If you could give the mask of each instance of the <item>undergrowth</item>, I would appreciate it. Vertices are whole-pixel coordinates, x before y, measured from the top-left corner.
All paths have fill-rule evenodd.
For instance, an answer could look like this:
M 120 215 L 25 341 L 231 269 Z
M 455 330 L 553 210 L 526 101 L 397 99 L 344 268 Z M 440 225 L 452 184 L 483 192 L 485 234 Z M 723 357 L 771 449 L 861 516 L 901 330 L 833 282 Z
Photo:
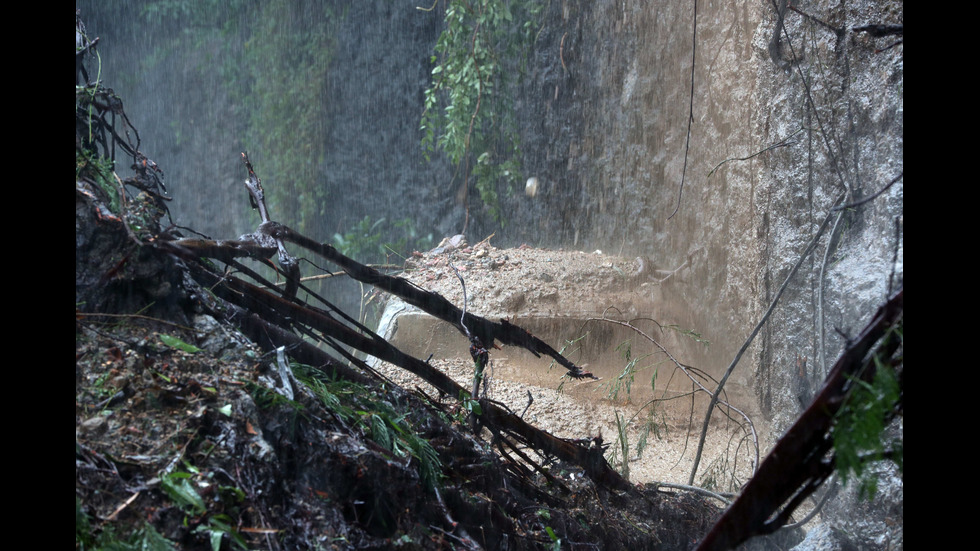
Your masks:
M 376 391 L 353 382 L 323 377 L 317 370 L 302 364 L 292 363 L 291 367 L 298 380 L 307 386 L 326 410 L 336 415 L 342 420 L 360 429 L 366 436 L 385 449 L 400 457 L 411 456 L 415 461 L 423 486 L 432 489 L 438 486 L 442 470 L 441 461 L 435 449 L 423 438 L 418 435 L 411 425 L 408 412 L 399 414 L 388 401 Z
M 854 389 L 836 416 L 832 431 L 836 465 L 843 482 L 854 480 L 858 485 L 859 496 L 871 500 L 877 492 L 878 478 L 874 471 L 868 467 L 872 464 L 887 459 L 891 460 L 903 474 L 904 439 L 888 434 L 888 422 L 901 407 L 902 389 L 898 378 L 899 374 L 893 362 L 877 353 L 871 358 L 875 365 L 875 374 L 871 382 L 852 378 Z M 902 340 L 902 324 L 888 337 Z M 897 361 L 901 365 L 901 355 Z
M 432 58 L 431 85 L 425 92 L 425 103 L 420 125 L 423 135 L 421 143 L 427 157 L 436 150 L 442 151 L 457 170 L 453 181 L 464 180 L 463 193 L 467 193 L 470 175 L 482 201 L 492 218 L 502 225 L 506 222 L 498 194 L 509 192 L 520 177 L 520 144 L 510 88 L 514 82 L 510 77 L 522 73 L 527 50 L 533 41 L 536 22 L 544 6 L 537 0 L 513 2 L 502 0 L 484 0 L 477 2 L 452 0 L 447 3 L 444 15 L 445 27 L 438 40 Z
M 85 511 L 80 499 L 76 496 L 76 550 L 83 551 L 105 550 L 110 551 L 176 551 L 178 548 L 175 543 L 162 536 L 150 523 L 145 523 L 129 535 L 118 534 L 111 525 L 97 531 L 93 529 L 89 516 Z

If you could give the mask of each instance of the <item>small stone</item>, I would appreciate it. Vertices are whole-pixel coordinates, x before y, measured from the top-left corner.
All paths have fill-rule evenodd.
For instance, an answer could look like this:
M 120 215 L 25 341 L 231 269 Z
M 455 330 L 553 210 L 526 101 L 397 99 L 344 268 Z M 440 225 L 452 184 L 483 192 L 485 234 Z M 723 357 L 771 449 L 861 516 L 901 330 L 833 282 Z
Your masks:
M 81 422 L 80 427 L 81 431 L 93 436 L 103 434 L 107 428 L 107 421 L 105 417 L 101 416 L 96 416 Z
M 526 181 L 525 193 L 527 196 L 532 198 L 536 196 L 539 186 L 539 179 L 536 177 L 531 177 Z

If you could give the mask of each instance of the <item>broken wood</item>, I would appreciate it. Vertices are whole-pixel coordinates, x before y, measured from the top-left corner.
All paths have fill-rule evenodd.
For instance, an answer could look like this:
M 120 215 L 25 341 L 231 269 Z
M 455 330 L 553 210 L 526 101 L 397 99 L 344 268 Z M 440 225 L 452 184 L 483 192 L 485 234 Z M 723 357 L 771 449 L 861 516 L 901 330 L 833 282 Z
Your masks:
M 593 374 L 584 370 L 563 356 L 555 349 L 526 330 L 505 320 L 494 322 L 461 310 L 439 294 L 422 289 L 404 279 L 383 274 L 374 269 L 346 257 L 329 244 L 316 242 L 278 223 L 267 225 L 266 231 L 271 231 L 273 235 L 303 247 L 338 265 L 354 279 L 373 286 L 397 296 L 406 302 L 452 325 L 465 335 L 466 331 L 460 320 L 464 320 L 471 333 L 480 338 L 482 343 L 490 347 L 495 340 L 503 344 L 523 347 L 539 358 L 541 354 L 548 355 L 568 370 L 568 376 L 575 378 L 596 378 Z
M 264 237 L 270 236 L 269 232 L 262 231 L 262 226 L 272 222 L 265 200 L 264 191 L 251 163 L 248 158 L 247 153 L 242 152 L 242 158 L 248 173 L 248 177 L 244 183 L 249 193 L 250 201 L 253 207 L 259 210 L 262 223 L 254 235 L 257 241 L 262 241 Z M 295 299 L 300 277 L 298 261 L 288 253 L 282 240 L 274 237 L 274 242 L 279 255 L 279 262 L 285 273 L 287 283 L 284 290 L 284 295 L 291 299 Z
M 325 354 L 317 357 L 312 346 L 301 347 L 299 338 L 287 331 L 275 330 L 274 325 L 263 323 L 263 319 L 289 319 L 292 323 L 307 326 L 324 336 L 398 366 L 424 379 L 442 393 L 456 398 L 468 392 L 448 376 L 428 363 L 404 353 L 375 333 L 364 334 L 324 314 L 276 295 L 271 292 L 233 277 L 224 277 L 205 271 L 195 270 L 196 275 L 203 277 L 202 283 L 211 287 L 218 296 L 242 309 L 231 317 L 247 334 L 259 337 L 259 342 L 267 342 L 268 347 L 288 346 L 292 356 L 298 351 L 306 354 L 305 359 L 315 366 L 323 365 L 330 357 Z M 631 490 L 632 486 L 607 464 L 600 448 L 591 448 L 558 438 L 527 423 L 511 412 L 489 400 L 481 399 L 481 421 L 485 426 L 513 437 L 522 443 L 543 453 L 582 467 L 589 476 L 604 486 L 621 491 Z M 345 377 L 350 375 L 331 362 L 330 369 Z M 353 380 L 364 380 L 361 375 Z
M 440 295 L 420 288 L 402 278 L 389 276 L 347 257 L 328 244 L 314 241 L 277 222 L 263 222 L 255 233 L 240 237 L 237 241 L 214 241 L 195 239 L 179 239 L 168 243 L 177 248 L 185 247 L 202 255 L 221 260 L 231 257 L 240 257 L 253 250 L 261 257 L 267 258 L 274 243 L 286 241 L 299 245 L 338 265 L 353 279 L 371 285 L 396 296 L 441 320 L 451 324 L 463 334 L 467 334 L 467 328 L 487 346 L 498 340 L 501 344 L 523 347 L 537 357 L 544 353 L 567 369 L 569 377 L 597 379 L 594 375 L 571 362 L 552 347 L 526 330 L 503 319 L 497 322 L 463 311 Z

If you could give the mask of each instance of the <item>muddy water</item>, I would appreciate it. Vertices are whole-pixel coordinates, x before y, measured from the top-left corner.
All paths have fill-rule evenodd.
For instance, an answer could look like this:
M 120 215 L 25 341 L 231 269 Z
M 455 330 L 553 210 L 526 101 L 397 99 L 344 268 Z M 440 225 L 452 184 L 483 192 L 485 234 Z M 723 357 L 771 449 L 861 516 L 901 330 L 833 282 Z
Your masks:
M 563 376 L 566 370 L 546 356 L 538 357 L 519 347 L 508 346 L 490 351 L 494 378 L 536 388 L 553 390 L 583 404 L 634 406 L 656 399 L 663 401 L 661 411 L 678 420 L 690 415 L 691 399 L 677 400 L 680 396 L 688 396 L 696 386 L 688 377 L 690 373 L 711 390 L 715 385 L 706 380 L 691 358 L 703 357 L 707 344 L 699 336 L 687 334 L 680 327 L 665 327 L 649 319 L 635 320 L 630 328 L 612 320 L 603 320 L 599 311 L 594 318 L 524 316 L 511 318 L 512 322 L 552 345 L 573 362 L 595 375 L 598 379 L 571 380 Z M 416 357 L 468 362 L 468 342 L 454 327 L 395 301 L 379 329 L 396 347 Z M 597 297 L 597 309 L 605 297 Z
M 512 322 L 531 331 L 534 335 L 561 348 L 564 355 L 598 376 L 599 380 L 571 380 L 563 377 L 565 370 L 546 358 L 537 358 L 526 350 L 509 346 L 490 351 L 488 396 L 558 437 L 576 439 L 602 437 L 610 447 L 606 457 L 621 470 L 624 444 L 628 449 L 630 479 L 639 482 L 664 481 L 685 482 L 691 471 L 698 434 L 699 413 L 705 406 L 704 395 L 692 396 L 693 385 L 671 359 L 692 357 L 692 351 L 706 346 L 676 331 L 644 320 L 634 321 L 634 326 L 669 350 L 672 358 L 633 329 L 609 322 L 571 317 L 525 316 L 511 317 Z M 432 364 L 468 389 L 474 376 L 466 339 L 450 325 L 395 301 L 390 302 L 380 332 L 399 349 L 420 358 L 430 358 Z M 704 453 L 705 468 L 698 477 L 699 482 L 733 492 L 748 477 L 757 458 L 754 454 L 752 430 L 740 418 L 733 421 L 712 423 Z M 404 388 L 419 388 L 433 397 L 438 394 L 421 380 L 385 363 L 374 366 Z M 605 303 L 610 296 L 595 296 L 596 304 Z M 687 367 L 692 374 L 702 374 L 695 367 Z M 652 451 L 641 452 L 648 445 Z

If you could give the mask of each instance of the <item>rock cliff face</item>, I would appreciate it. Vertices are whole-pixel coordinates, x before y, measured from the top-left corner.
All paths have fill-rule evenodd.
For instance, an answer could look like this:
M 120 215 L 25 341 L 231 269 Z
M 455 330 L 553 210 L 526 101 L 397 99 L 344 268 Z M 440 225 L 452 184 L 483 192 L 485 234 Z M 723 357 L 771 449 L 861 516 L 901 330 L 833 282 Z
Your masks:
M 799 376 L 798 364 L 816 385 L 843 342 L 832 328 L 854 329 L 902 279 L 903 46 L 884 49 L 901 37 L 875 37 L 851 29 L 870 23 L 902 23 L 902 3 L 811 3 L 803 11 L 787 10 L 779 34 L 777 11 L 766 2 L 698 5 L 696 33 L 693 8 L 669 2 L 628 2 L 591 4 L 566 2 L 553 9 L 535 57 L 536 71 L 524 89 L 523 105 L 536 125 L 525 134 L 526 172 L 539 178 L 541 188 L 533 200 L 516 201 L 512 211 L 526 223 L 513 231 L 542 243 L 648 256 L 657 269 L 684 268 L 663 307 L 665 312 L 710 334 L 718 355 L 709 362 L 723 369 L 768 307 L 795 264 L 806 254 L 762 337 L 740 369 L 753 387 L 758 371 L 761 405 L 766 414 L 793 416 L 800 406 L 783 402 L 771 386 L 792 387 L 780 372 Z M 899 180 L 875 200 L 831 213 L 835 205 L 857 202 Z
M 566 2 L 552 9 L 551 45 L 537 52 L 535 79 L 524 88 L 526 107 L 540 125 L 525 136 L 526 170 L 541 181 L 535 199 L 515 205 L 514 212 L 529 213 L 527 235 L 548 236 L 556 242 L 648 256 L 659 270 L 682 267 L 681 276 L 664 284 L 663 301 L 651 316 L 697 329 L 713 343 L 708 353 L 690 360 L 719 376 L 786 283 L 769 321 L 736 368 L 732 386 L 754 396 L 759 411 L 771 421 L 770 440 L 775 439 L 806 405 L 841 349 L 844 341 L 903 279 L 903 48 L 900 35 L 876 36 L 853 28 L 871 24 L 902 24 L 902 2 L 813 2 L 780 13 L 770 2 L 697 3 L 697 20 L 690 2 L 624 2 L 591 4 Z M 901 520 L 901 484 L 888 490 L 894 509 L 878 512 L 878 519 Z

